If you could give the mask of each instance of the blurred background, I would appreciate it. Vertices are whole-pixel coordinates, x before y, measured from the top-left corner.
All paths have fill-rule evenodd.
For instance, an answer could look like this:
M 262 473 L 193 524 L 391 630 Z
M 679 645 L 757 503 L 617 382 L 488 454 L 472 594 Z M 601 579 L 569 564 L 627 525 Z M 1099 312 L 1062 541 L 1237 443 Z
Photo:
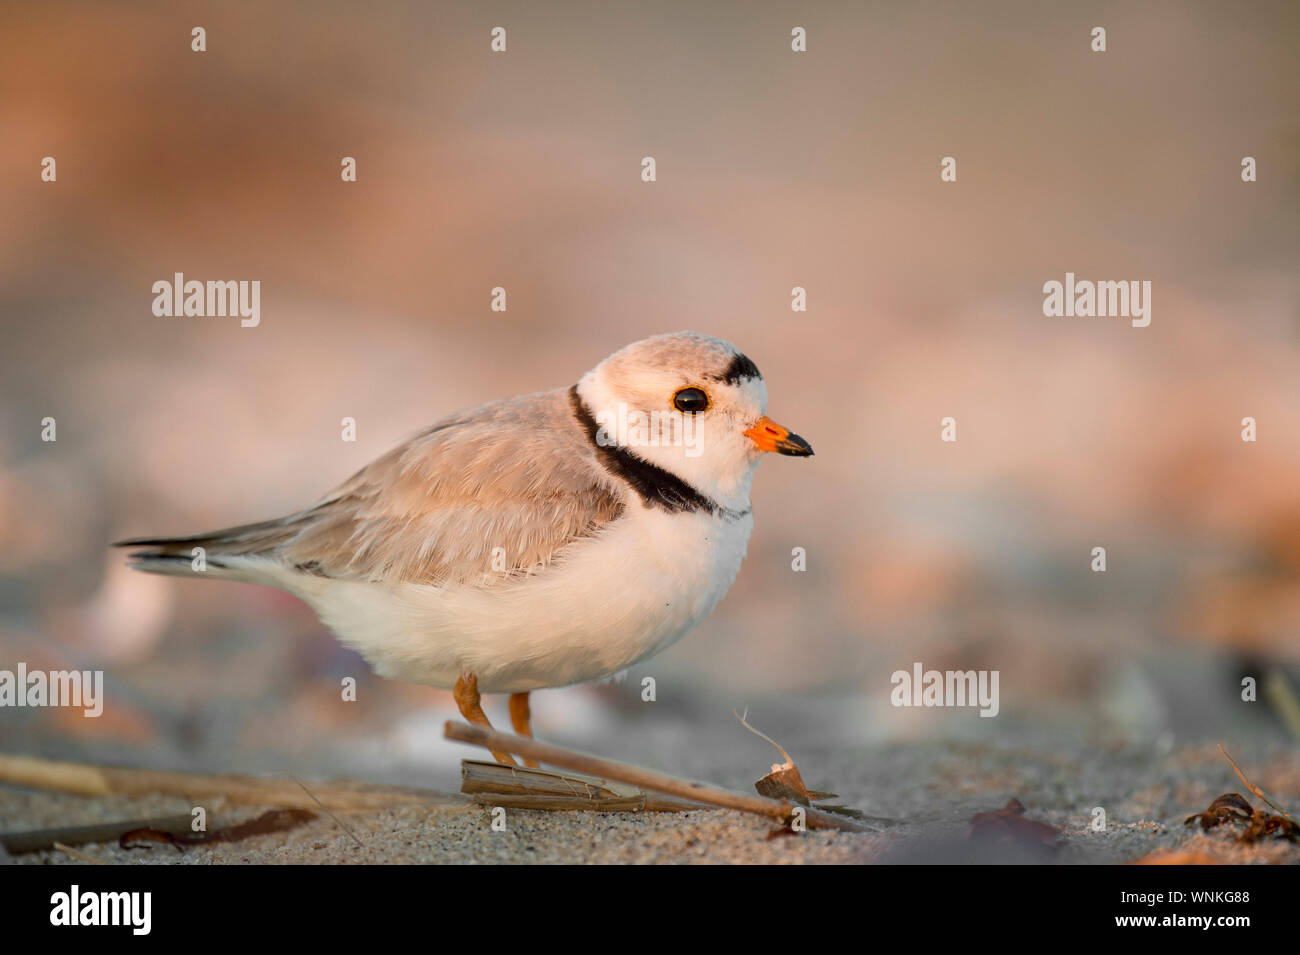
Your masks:
M 775 736 L 866 743 L 958 734 L 993 739 L 1019 725 L 1085 727 L 1099 739 L 1191 739 L 1284 732 L 1272 706 L 1240 703 L 1241 676 L 1295 672 L 1300 649 L 1300 59 L 1300 9 L 1289 3 L 661 3 L 6 3 L 0 19 L 0 667 L 105 669 L 107 704 L 98 721 L 71 710 L 0 710 L 0 749 L 101 762 L 248 771 L 345 772 L 452 786 L 460 749 L 440 739 L 450 694 L 378 679 L 295 599 L 261 587 L 134 575 L 108 541 L 206 530 L 298 510 L 410 433 L 453 411 L 509 394 L 568 385 L 612 350 L 644 335 L 689 328 L 737 342 L 768 378 L 771 414 L 813 442 L 815 459 L 767 461 L 756 478 L 750 556 L 728 599 L 691 637 L 614 683 L 534 694 L 540 735 L 677 769 L 686 740 L 737 734 L 732 707 Z M 1000 670 L 1001 716 L 890 707 L 890 674 L 913 665 Z M 173 276 L 261 281 L 261 326 L 241 329 L 237 318 L 155 318 L 151 285 Z M 1044 281 L 1151 280 L 1152 324 L 1042 315 Z M 941 157 L 957 158 L 958 182 L 939 182 Z M 341 702 L 340 679 L 358 678 L 359 702 Z M 808 53 L 790 52 L 791 27 L 806 27 Z M 489 52 L 492 27 L 506 27 L 508 52 Z M 1108 52 L 1090 51 L 1091 27 L 1108 29 Z M 1241 157 L 1257 158 L 1258 182 L 1241 182 Z M 492 287 L 507 288 L 508 312 L 490 311 Z M 938 440 L 943 417 L 957 419 L 957 443 Z M 58 182 L 40 181 L 42 157 L 56 157 Z M 358 182 L 340 181 L 342 157 L 356 157 Z M 641 157 L 656 157 L 657 182 L 641 182 Z M 207 29 L 207 53 L 190 51 L 192 27 Z M 807 288 L 808 311 L 791 312 L 792 287 Z M 1244 416 L 1258 419 L 1258 442 L 1240 440 Z M 791 571 L 791 548 L 807 548 L 807 572 Z M 643 677 L 657 679 L 657 703 L 640 701 Z M 356 443 L 340 440 L 342 417 L 357 419 Z M 1107 548 L 1107 573 L 1090 570 L 1095 546 Z M 40 440 L 44 417 L 57 420 L 57 442 Z

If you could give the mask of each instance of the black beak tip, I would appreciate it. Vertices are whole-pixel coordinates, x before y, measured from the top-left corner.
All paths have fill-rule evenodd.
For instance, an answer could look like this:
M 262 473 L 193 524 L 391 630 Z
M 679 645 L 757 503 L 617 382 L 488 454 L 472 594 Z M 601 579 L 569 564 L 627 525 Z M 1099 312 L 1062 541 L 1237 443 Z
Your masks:
M 781 443 L 778 449 L 781 455 L 807 457 L 815 455 L 813 449 L 807 441 L 797 434 L 790 433 Z

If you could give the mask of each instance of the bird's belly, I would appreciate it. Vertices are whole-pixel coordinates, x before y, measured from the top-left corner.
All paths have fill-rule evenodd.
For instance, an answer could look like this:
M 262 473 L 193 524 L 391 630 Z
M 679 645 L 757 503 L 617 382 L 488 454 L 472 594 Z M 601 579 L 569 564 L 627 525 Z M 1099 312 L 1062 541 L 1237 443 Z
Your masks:
M 586 681 L 613 674 L 679 640 L 712 611 L 731 586 L 743 560 L 752 526 L 751 515 L 727 520 L 704 513 L 672 513 L 638 507 L 595 538 L 571 545 L 560 562 L 534 574 L 484 588 L 333 582 L 307 598 L 328 625 L 383 676 L 447 688 L 463 673 L 476 673 L 481 692 L 519 692 Z

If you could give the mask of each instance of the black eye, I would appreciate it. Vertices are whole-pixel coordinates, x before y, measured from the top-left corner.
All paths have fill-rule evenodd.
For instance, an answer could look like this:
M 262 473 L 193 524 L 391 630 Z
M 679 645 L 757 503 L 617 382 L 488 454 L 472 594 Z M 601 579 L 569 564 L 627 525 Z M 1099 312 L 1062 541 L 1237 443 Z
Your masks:
M 705 411 L 709 406 L 709 398 L 703 390 L 693 387 L 687 387 L 676 392 L 673 398 L 673 405 L 680 412 L 693 415 Z

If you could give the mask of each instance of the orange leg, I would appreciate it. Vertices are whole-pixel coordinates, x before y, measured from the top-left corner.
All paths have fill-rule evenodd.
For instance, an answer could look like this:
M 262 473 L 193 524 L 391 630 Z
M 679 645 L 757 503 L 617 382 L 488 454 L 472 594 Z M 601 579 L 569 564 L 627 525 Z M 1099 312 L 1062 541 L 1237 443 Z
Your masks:
M 470 673 L 459 676 L 453 691 L 454 698 L 463 717 L 472 724 L 492 728 L 486 715 L 482 710 L 476 675 Z M 505 765 L 517 765 L 509 754 L 492 751 L 492 754 L 498 763 Z
M 509 708 L 513 728 L 518 735 L 531 738 L 531 713 L 528 692 L 512 694 L 509 699 Z M 535 760 L 526 758 L 524 761 L 526 766 L 537 768 L 538 764 Z

